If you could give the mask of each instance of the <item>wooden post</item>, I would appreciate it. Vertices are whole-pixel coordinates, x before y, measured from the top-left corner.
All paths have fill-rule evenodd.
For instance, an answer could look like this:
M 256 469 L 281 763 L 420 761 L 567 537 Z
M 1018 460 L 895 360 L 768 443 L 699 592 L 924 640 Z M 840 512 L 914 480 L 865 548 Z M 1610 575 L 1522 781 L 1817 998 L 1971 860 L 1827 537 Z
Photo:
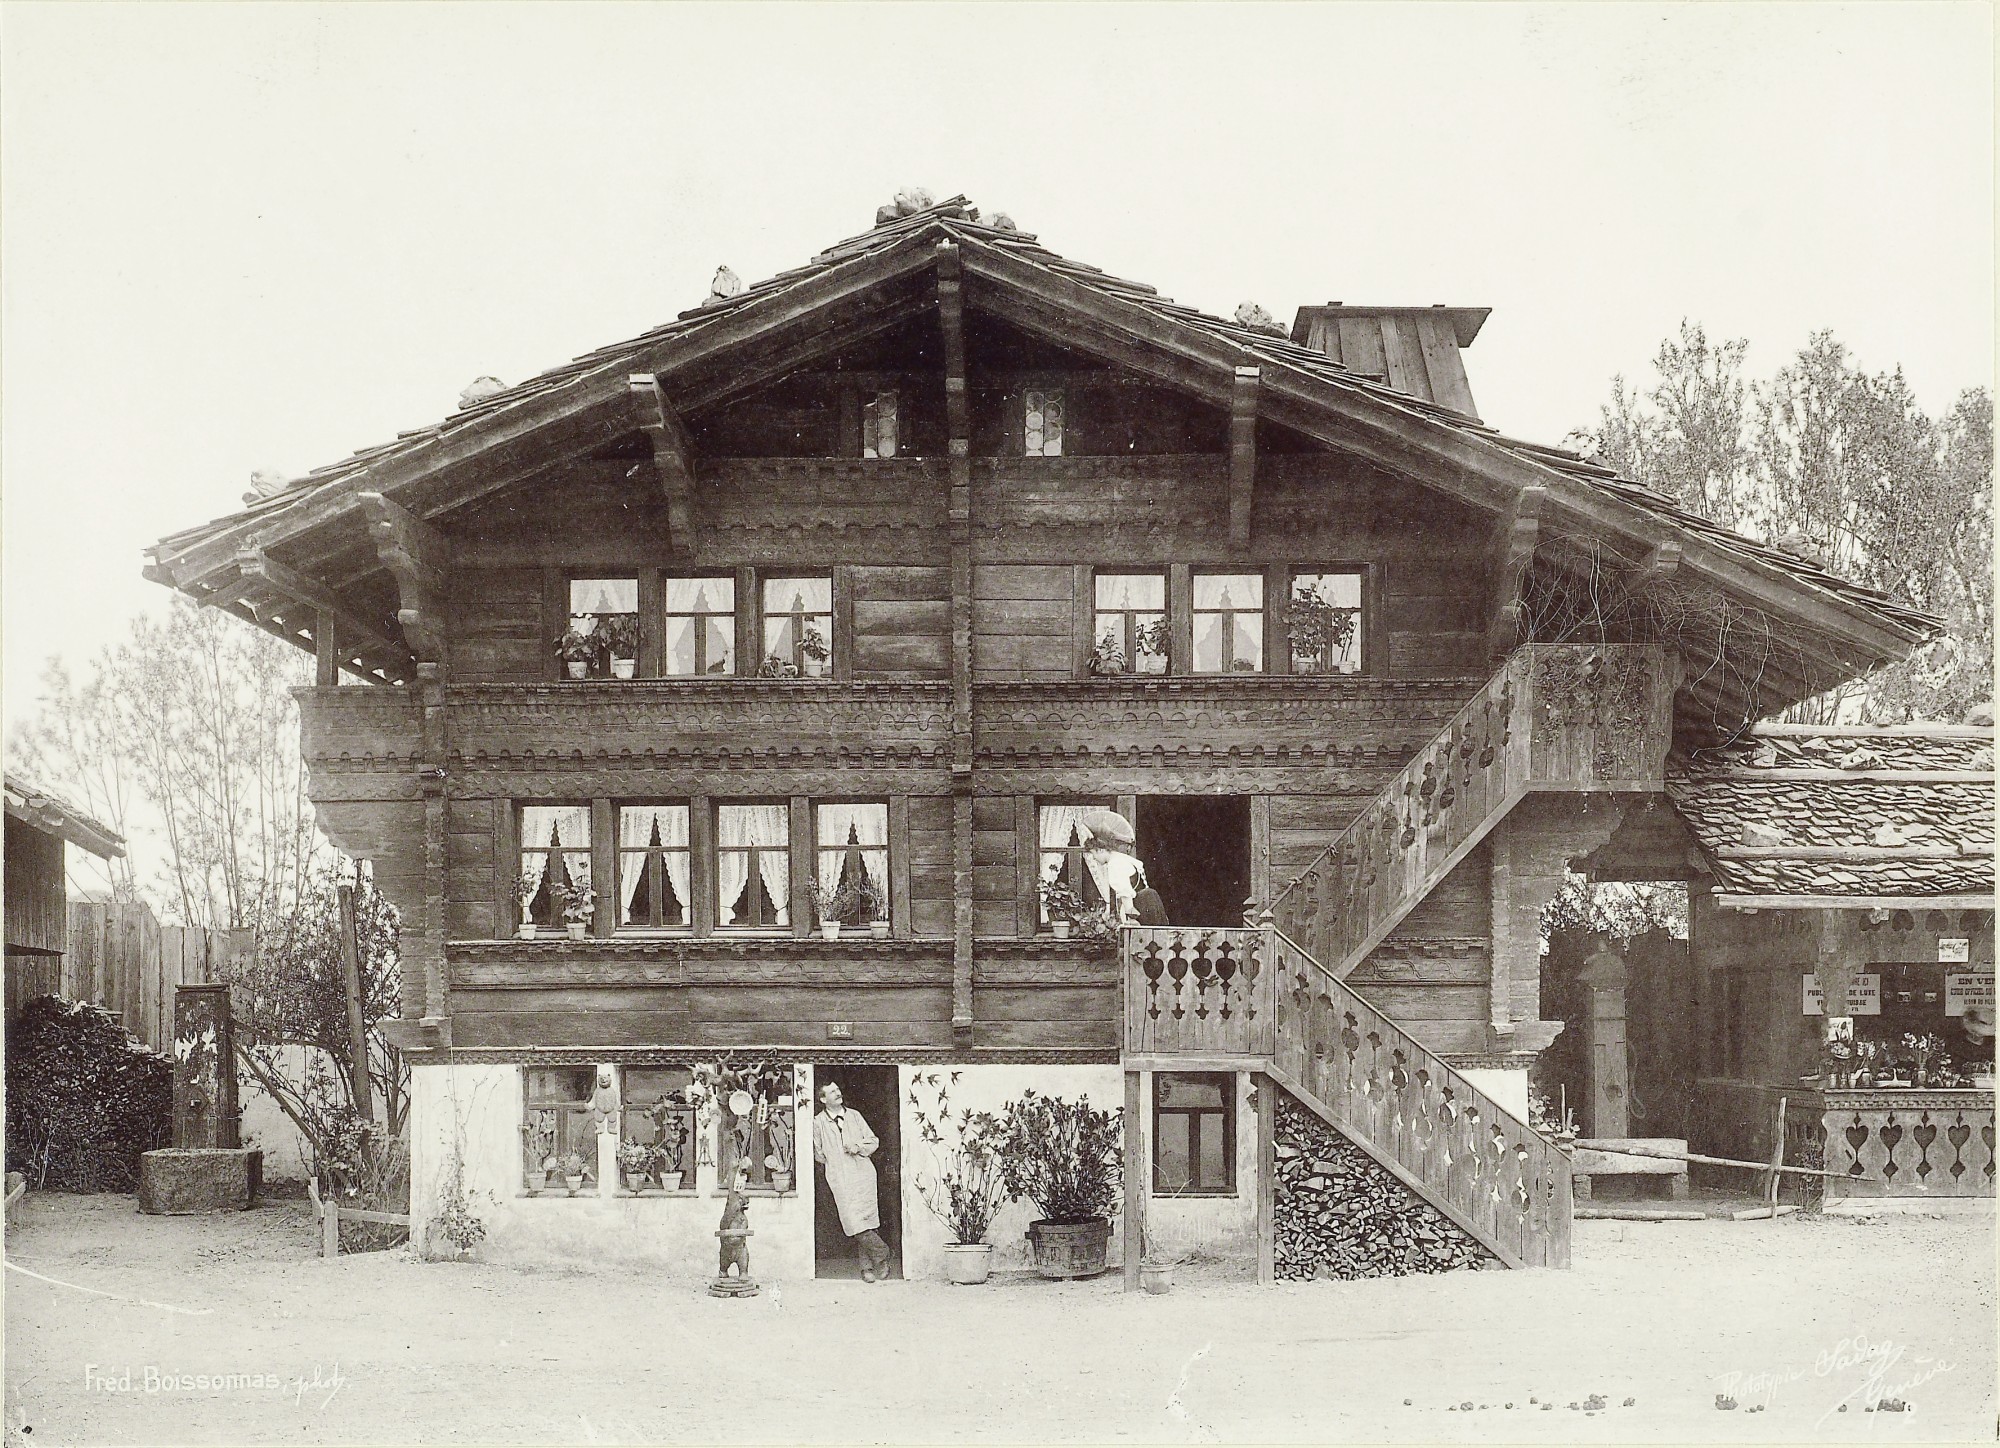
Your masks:
M 331 613 L 320 609 L 315 615 L 315 685 L 322 687 L 336 686 L 339 681 L 339 657 L 336 640 L 336 621 Z
M 1275 1281 L 1275 1101 L 1277 1085 L 1269 1074 L 1256 1074 L 1253 1078 L 1257 1101 L 1258 1158 L 1258 1281 L 1260 1285 L 1272 1285 Z
M 356 1112 L 363 1121 L 372 1122 L 374 1117 L 356 933 L 356 918 L 353 886 L 342 882 L 337 890 L 341 958 L 350 1037 L 350 1075 Z
M 1137 1292 L 1140 1286 L 1139 1267 L 1143 1252 L 1145 1204 L 1145 1174 L 1148 1169 L 1149 1158 L 1142 1114 L 1142 1072 L 1127 1070 L 1125 1076 L 1124 1132 L 1123 1285 L 1126 1292 Z
M 1780 1096 L 1777 1106 L 1771 1169 L 1766 1188 L 1766 1196 L 1771 1217 L 1777 1216 L 1777 1199 L 1782 1173 L 1785 1144 L 1788 1098 Z

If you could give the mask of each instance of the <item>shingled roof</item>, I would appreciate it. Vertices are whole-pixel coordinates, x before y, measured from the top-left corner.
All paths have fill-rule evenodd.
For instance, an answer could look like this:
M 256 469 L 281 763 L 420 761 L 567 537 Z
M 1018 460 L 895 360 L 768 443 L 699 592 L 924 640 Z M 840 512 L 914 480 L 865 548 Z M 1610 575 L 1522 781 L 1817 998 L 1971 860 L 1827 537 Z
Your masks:
M 1699 751 L 1668 777 L 1667 790 L 1714 876 L 1714 886 L 1723 904 L 1991 908 L 1995 885 L 1993 728 L 1921 725 L 1879 729 L 1762 725 L 1730 747 Z
M 1082 351 L 1128 347 L 1157 362 L 1158 375 L 1225 398 L 1233 366 L 1260 367 L 1263 414 L 1436 484 L 1469 488 L 1476 503 L 1505 509 L 1528 487 L 1546 488 L 1552 513 L 1604 544 L 1609 564 L 1633 566 L 1663 545 L 1685 550 L 1691 570 L 1788 623 L 1808 617 L 1826 641 L 1789 690 L 1744 701 L 1763 713 L 1902 656 L 1940 631 L 1938 620 L 1889 597 L 1681 509 L 1674 500 L 1564 449 L 1512 438 L 1468 415 L 1359 374 L 1283 335 L 1180 306 L 1153 288 L 1062 257 L 1025 232 L 987 221 L 960 196 L 843 240 L 798 267 L 680 314 L 675 320 L 473 401 L 448 418 L 304 475 L 242 510 L 160 540 L 147 575 L 224 607 L 235 603 L 232 549 L 283 546 L 331 523 L 363 491 L 380 491 L 431 517 L 422 500 L 400 496 L 445 469 L 471 467 L 471 456 L 521 442 L 531 431 L 591 416 L 601 424 L 624 421 L 628 375 L 650 371 L 675 403 L 674 370 L 702 365 L 772 321 L 795 318 L 846 281 L 903 277 L 933 264 L 940 245 L 954 246 L 964 260 L 968 304 L 1026 295 Z M 234 609 L 296 643 L 310 639 L 312 619 L 304 613 L 274 625 L 263 609 Z M 374 678 L 407 678 L 406 661 L 386 657 L 363 661 Z M 1315 424 L 1337 411 L 1332 429 Z
M 55 834 L 101 858 L 121 857 L 125 854 L 124 837 L 61 797 L 10 770 L 4 773 L 4 808 L 6 816 L 48 834 Z

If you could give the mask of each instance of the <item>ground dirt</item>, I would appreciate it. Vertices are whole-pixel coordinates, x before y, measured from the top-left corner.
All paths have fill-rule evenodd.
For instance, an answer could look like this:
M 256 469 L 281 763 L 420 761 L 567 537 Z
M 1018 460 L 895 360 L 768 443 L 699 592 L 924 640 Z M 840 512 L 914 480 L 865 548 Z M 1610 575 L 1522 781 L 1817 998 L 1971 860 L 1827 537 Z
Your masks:
M 311 1219 L 296 1202 L 203 1219 L 141 1217 L 130 1198 L 30 1196 L 7 1229 L 5 1420 L 10 1445 L 101 1443 L 1100 1441 L 1992 1441 L 1995 1433 L 1995 1232 L 1991 1217 L 1577 1223 L 1574 1270 L 1289 1284 L 1267 1289 L 1196 1266 L 1165 1296 L 1124 1295 L 1116 1276 L 1068 1285 L 1018 1277 L 973 1288 L 924 1283 L 800 1282 L 740 1302 L 709 1298 L 699 1280 L 418 1261 L 405 1250 L 317 1260 Z M 1909 1413 L 1865 1411 L 1880 1396 L 1907 1401 Z

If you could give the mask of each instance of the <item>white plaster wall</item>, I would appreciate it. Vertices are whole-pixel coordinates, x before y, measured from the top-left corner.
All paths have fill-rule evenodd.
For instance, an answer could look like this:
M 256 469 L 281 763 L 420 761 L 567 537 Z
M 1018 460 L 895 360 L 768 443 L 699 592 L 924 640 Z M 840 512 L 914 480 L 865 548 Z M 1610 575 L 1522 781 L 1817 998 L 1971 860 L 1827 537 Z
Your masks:
M 1093 1108 L 1123 1111 L 1123 1074 L 1116 1064 L 1091 1066 L 1005 1065 L 960 1067 L 902 1066 L 897 1075 L 902 1106 L 903 1252 L 905 1277 L 943 1279 L 946 1275 L 943 1251 L 950 1233 L 923 1201 L 918 1183 L 920 1177 L 936 1178 L 938 1169 L 929 1146 L 922 1141 L 909 1097 L 914 1076 L 957 1069 L 960 1078 L 951 1088 L 951 1110 L 996 1111 L 1031 1087 L 1044 1096 L 1059 1096 L 1073 1101 L 1086 1095 Z M 987 1237 L 995 1245 L 994 1270 L 1023 1270 L 1032 1266 L 1025 1230 L 1038 1214 L 1026 1201 L 1003 1206 Z M 1121 1239 L 1115 1226 L 1108 1254 L 1111 1265 L 1122 1263 Z
M 1236 1073 L 1235 1192 L 1230 1196 L 1152 1196 L 1147 1209 L 1148 1232 L 1155 1250 L 1169 1258 L 1196 1252 L 1229 1261 L 1255 1263 L 1257 1247 L 1257 1174 L 1259 1162 L 1258 1124 L 1253 1077 L 1248 1073 Z M 1150 1133 L 1152 1124 L 1153 1072 L 1143 1073 L 1143 1131 Z M 1142 1154 L 1150 1180 L 1150 1144 Z
M 262 1177 L 264 1181 L 303 1183 L 309 1174 L 308 1157 L 303 1136 L 294 1123 L 248 1071 L 239 1069 L 237 1084 L 241 1142 L 244 1147 L 263 1151 Z M 315 1047 L 289 1046 L 278 1049 L 280 1065 L 288 1079 L 302 1079 L 310 1057 L 325 1058 L 326 1054 Z
M 1460 1073 L 1475 1087 L 1524 1122 L 1529 1119 L 1529 1072 L 1525 1069 L 1466 1069 Z
M 523 1068 L 517 1065 L 424 1064 L 411 1067 L 412 1217 L 420 1226 L 435 1215 L 439 1190 L 457 1142 L 464 1161 L 465 1187 L 489 1230 L 480 1254 L 489 1262 L 630 1267 L 670 1277 L 713 1278 L 718 1258 L 715 1235 L 727 1198 L 712 1164 L 698 1166 L 695 1194 L 618 1197 L 616 1171 L 602 1171 L 594 1195 L 567 1196 L 559 1190 L 530 1197 L 523 1186 Z M 809 1149 L 798 1153 L 794 1191 L 784 1197 L 754 1195 L 749 1204 L 751 1270 L 759 1281 L 811 1278 L 814 1271 L 814 1167 Z M 809 1130 L 808 1106 L 801 1102 L 800 1133 Z M 712 1124 L 708 1156 L 715 1160 Z

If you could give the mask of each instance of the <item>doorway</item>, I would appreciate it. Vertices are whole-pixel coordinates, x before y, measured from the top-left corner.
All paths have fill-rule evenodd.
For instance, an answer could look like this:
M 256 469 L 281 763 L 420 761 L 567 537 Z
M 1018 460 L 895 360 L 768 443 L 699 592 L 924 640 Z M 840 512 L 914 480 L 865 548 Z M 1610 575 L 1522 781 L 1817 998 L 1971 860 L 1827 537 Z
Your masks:
M 858 1112 L 881 1143 L 872 1159 L 876 1168 L 880 1222 L 879 1233 L 889 1250 L 889 1276 L 902 1277 L 902 1198 L 898 1072 L 894 1065 L 815 1065 L 814 1072 L 815 1094 L 829 1082 L 839 1084 L 846 1108 Z M 838 1210 L 823 1170 L 815 1170 L 815 1275 L 820 1278 L 860 1280 L 860 1265 L 856 1247 L 842 1229 Z M 810 1108 L 817 1114 L 817 1099 Z
M 1243 796 L 1142 796 L 1137 799 L 1136 846 L 1150 885 L 1161 895 L 1169 923 L 1177 926 L 1240 927 L 1251 881 L 1251 838 L 1249 798 Z

